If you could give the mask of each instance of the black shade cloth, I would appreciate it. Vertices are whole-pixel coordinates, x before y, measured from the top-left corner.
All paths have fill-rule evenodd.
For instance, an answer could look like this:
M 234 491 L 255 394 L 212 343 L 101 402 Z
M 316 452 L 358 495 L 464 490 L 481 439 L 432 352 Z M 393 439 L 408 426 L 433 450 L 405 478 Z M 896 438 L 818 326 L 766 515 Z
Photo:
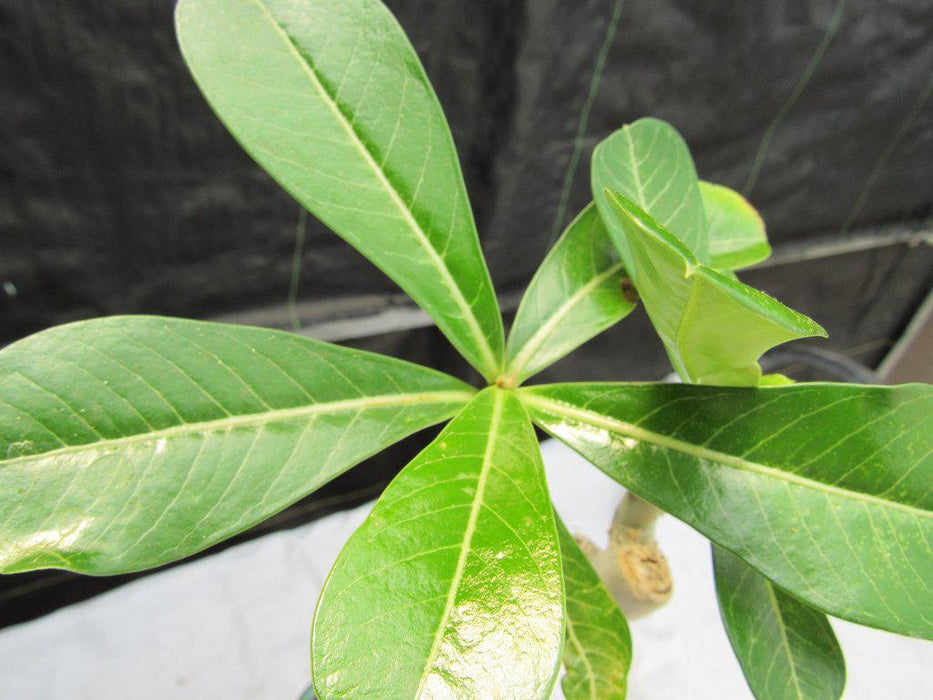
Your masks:
M 860 227 L 923 222 L 933 214 L 933 17 L 931 0 L 489 0 L 393 0 L 389 3 L 412 38 L 449 116 L 496 289 L 514 295 L 525 286 L 559 228 L 589 200 L 589 153 L 596 142 L 623 123 L 651 114 L 672 122 L 690 142 L 702 177 L 742 189 L 749 177 L 757 150 L 770 125 L 776 126 L 750 199 L 761 209 L 776 247 L 836 234 L 845 243 Z M 156 313 L 203 318 L 284 303 L 288 294 L 299 209 L 237 146 L 207 106 L 183 65 L 175 43 L 171 0 L 6 0 L 0 11 L 0 345 L 59 322 L 113 313 Z M 744 278 L 820 321 L 831 333 L 830 346 L 871 365 L 881 359 L 933 282 L 933 248 L 894 241 L 881 247 L 752 270 Z M 642 311 L 544 373 L 543 379 L 654 379 L 670 369 Z M 397 292 L 391 281 L 310 217 L 301 268 L 301 299 L 338 301 L 349 296 Z M 19 622 L 127 580 L 89 579 L 53 572 L 0 578 L 0 625 Z M 376 458 L 250 535 L 290 526 L 374 494 L 428 438 L 422 434 Z M 434 328 L 376 336 L 356 344 L 468 376 L 469 372 Z M 813 74 L 792 104 L 788 101 L 811 62 Z M 596 66 L 607 35 L 615 31 L 601 71 Z

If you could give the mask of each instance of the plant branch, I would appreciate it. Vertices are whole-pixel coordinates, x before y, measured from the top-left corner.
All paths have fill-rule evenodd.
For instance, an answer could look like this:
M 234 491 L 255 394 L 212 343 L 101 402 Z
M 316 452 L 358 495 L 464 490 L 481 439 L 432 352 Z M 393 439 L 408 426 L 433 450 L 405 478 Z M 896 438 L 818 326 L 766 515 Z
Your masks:
M 609 545 L 605 550 L 601 550 L 585 537 L 577 536 L 578 542 L 606 586 L 627 618 L 634 619 L 645 616 L 666 604 L 672 593 L 672 581 L 669 566 L 654 537 L 654 525 L 663 511 L 628 491 L 616 509 L 609 534 Z

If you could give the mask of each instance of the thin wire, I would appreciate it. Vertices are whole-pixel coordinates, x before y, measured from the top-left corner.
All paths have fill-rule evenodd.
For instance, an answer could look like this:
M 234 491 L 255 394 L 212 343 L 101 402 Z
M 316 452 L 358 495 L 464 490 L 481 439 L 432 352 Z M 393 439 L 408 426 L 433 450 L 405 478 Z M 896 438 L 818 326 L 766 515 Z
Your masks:
M 590 112 L 595 101 L 610 49 L 614 40 L 618 27 L 624 2 L 624 0 L 616 0 L 607 30 L 597 58 L 587 95 L 580 116 L 576 133 L 574 139 L 574 146 L 563 184 L 557 212 L 552 227 L 548 248 L 553 244 L 562 230 L 571 191 L 580 158 L 587 129 Z
M 917 101 L 903 121 L 899 128 L 885 148 L 864 184 L 838 235 L 846 234 L 860 214 L 878 178 L 883 171 L 888 161 L 915 120 L 933 91 L 933 78 L 931 78 L 927 85 L 922 91 Z
M 295 236 L 295 246 L 292 261 L 290 286 L 287 301 L 288 314 L 293 328 L 297 330 L 303 327 L 297 312 L 297 298 L 299 287 L 306 229 L 307 213 L 303 207 L 300 211 Z
M 767 128 L 758 147 L 748 179 L 743 189 L 743 196 L 748 197 L 756 183 L 775 132 L 791 110 L 805 89 L 838 30 L 847 0 L 838 0 L 833 13 L 823 37 L 820 43 L 790 95 Z

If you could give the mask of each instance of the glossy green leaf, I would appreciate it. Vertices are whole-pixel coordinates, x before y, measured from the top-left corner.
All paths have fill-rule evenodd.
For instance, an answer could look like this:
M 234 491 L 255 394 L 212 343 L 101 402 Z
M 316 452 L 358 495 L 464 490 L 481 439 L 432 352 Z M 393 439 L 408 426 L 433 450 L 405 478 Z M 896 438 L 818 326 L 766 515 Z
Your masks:
M 755 384 L 761 373 L 757 360 L 768 349 L 791 340 L 811 336 L 825 336 L 825 331 L 816 323 L 761 292 L 702 264 L 681 242 L 635 204 L 618 193 L 607 193 L 613 216 L 625 232 L 634 262 L 631 272 L 641 299 L 668 352 L 675 369 L 685 381 L 706 384 L 737 385 Z
M 782 588 L 819 609 L 842 618 L 912 636 L 933 638 L 933 489 L 933 387 L 918 384 L 893 387 L 816 384 L 757 389 L 655 384 L 609 384 L 555 385 L 520 390 L 538 425 L 558 437 L 636 494 L 681 519 L 746 561 Z
M 846 679 L 845 662 L 834 632 L 824 614 L 788 595 L 729 551 L 713 544 L 713 556 L 717 595 L 724 624 L 731 643 L 752 691 L 760 700 L 837 700 L 842 694 Z
M 219 117 L 256 161 L 302 204 L 377 265 L 430 314 L 459 351 L 491 381 L 501 369 L 503 337 L 501 317 L 480 247 L 454 146 L 444 115 L 416 54 L 398 23 L 381 2 L 372 0 L 180 0 L 175 16 L 183 55 L 196 80 Z
M 626 298 L 622 286 L 624 273 L 615 248 L 606 231 L 596 207 L 592 203 L 572 222 L 540 266 L 524 295 L 509 336 L 507 348 L 508 360 L 507 374 L 517 384 L 552 364 L 623 318 L 634 308 L 634 303 Z
M 566 599 L 566 640 L 563 659 L 566 672 L 561 685 L 566 700 L 621 700 L 626 696 L 627 677 L 632 655 L 632 643 L 627 621 L 612 597 L 562 521 L 558 517 L 557 522 L 560 543 Z
M 845 684 L 845 661 L 826 615 L 813 607 L 788 595 L 748 564 L 725 549 L 713 543 L 712 552 L 716 589 L 724 626 L 748 684 L 758 698 L 768 700 L 772 698 L 806 700 L 810 698 L 834 700 L 840 696 Z M 793 385 L 793 381 L 782 375 L 767 375 L 759 378 L 758 387 Z
M 548 698 L 559 668 L 563 638 L 563 591 L 559 545 L 536 438 L 528 416 L 513 392 L 490 388 L 479 394 L 389 486 L 366 521 L 350 539 L 331 572 L 317 607 L 312 635 L 312 669 L 315 686 L 322 700 L 350 698 Z
M 5 573 L 50 567 L 94 574 L 116 574 L 160 565 L 192 554 L 260 522 L 391 443 L 450 416 L 469 400 L 474 391 L 457 379 L 408 363 L 271 330 L 152 317 L 114 317 L 62 326 L 33 336 L 0 350 L 0 571 Z
M 591 179 L 594 198 L 608 230 L 619 250 L 627 270 L 632 273 L 636 263 L 629 250 L 631 244 L 623 227 L 614 215 L 606 193 L 607 188 L 622 194 L 650 213 L 691 250 L 700 261 L 708 262 L 708 229 L 696 171 L 688 146 L 680 135 L 671 125 L 653 118 L 645 118 L 619 129 L 596 146 L 592 156 Z
M 701 181 L 699 187 L 705 211 L 709 234 L 710 266 L 720 270 L 736 270 L 756 264 L 768 258 L 771 253 L 771 248 L 767 240 L 764 221 L 756 210 L 741 194 L 724 186 Z
M 723 624 L 750 688 L 759 699 L 824 699 L 834 700 L 840 696 L 845 684 L 845 661 L 826 615 L 815 608 L 784 593 L 767 578 L 729 551 L 712 543 L 712 554 L 716 589 Z M 759 377 L 757 387 L 794 385 L 794 381 L 780 374 Z

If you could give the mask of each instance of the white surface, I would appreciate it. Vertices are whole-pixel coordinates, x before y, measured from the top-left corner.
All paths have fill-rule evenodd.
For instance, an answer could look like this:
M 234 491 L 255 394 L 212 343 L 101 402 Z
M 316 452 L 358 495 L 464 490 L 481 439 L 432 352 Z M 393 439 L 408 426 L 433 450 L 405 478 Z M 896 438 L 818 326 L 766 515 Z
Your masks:
M 0 632 L 0 697 L 4 700 L 247 700 L 296 700 L 309 680 L 309 628 L 313 607 L 327 572 L 345 540 L 365 517 L 368 506 L 328 517 L 295 530 L 270 535 L 185 566 L 161 573 L 42 619 Z M 671 563 L 675 584 L 675 597 L 662 611 L 633 623 L 634 657 L 629 696 L 634 700 L 741 700 L 750 697 L 719 621 L 707 541 L 682 524 L 667 516 L 658 525 L 658 538 Z M 910 700 L 933 697 L 933 644 L 832 621 L 848 658 L 849 680 L 845 697 L 849 700 Z M 543 447 L 551 491 L 558 508 L 572 531 L 585 533 L 602 547 L 612 512 L 623 490 L 560 444 L 548 440 Z

